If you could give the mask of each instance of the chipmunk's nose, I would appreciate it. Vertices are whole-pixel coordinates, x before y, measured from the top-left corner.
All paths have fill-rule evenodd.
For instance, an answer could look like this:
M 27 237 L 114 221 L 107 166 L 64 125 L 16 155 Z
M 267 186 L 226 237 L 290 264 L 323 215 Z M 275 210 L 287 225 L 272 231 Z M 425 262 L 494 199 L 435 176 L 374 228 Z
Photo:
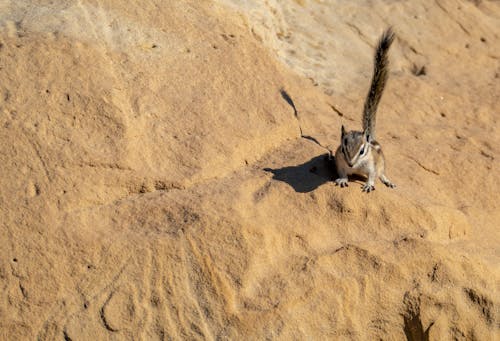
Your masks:
M 353 167 L 353 163 L 352 165 L 351 161 L 347 161 L 347 162 L 349 166 L 349 167 Z

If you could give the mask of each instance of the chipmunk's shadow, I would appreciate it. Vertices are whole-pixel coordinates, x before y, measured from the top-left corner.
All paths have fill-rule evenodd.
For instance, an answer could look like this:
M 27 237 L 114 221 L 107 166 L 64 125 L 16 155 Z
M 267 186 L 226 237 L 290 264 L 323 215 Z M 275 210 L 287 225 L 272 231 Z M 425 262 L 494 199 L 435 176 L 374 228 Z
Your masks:
M 273 173 L 273 179 L 276 180 L 285 182 L 291 186 L 296 192 L 305 193 L 310 192 L 327 182 L 336 178 L 335 163 L 334 158 L 329 156 L 327 153 L 313 158 L 304 164 L 296 166 L 290 166 L 277 169 L 264 168 L 265 171 Z

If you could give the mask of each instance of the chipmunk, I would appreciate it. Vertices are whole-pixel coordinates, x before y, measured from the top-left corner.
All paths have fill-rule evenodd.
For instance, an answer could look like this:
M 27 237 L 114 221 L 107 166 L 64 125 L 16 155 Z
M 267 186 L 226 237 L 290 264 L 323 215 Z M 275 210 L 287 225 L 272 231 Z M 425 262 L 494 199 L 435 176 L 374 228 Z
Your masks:
M 395 36 L 391 28 L 388 28 L 382 35 L 375 50 L 374 65 L 374 73 L 371 81 L 371 85 L 364 104 L 363 117 L 363 131 L 351 131 L 347 132 L 343 124 L 341 130 L 341 143 L 335 154 L 335 160 L 338 176 L 335 183 L 341 187 L 348 187 L 348 175 L 354 174 L 366 176 L 367 180 L 362 188 L 363 192 L 369 192 L 375 189 L 374 185 L 377 177 L 388 187 L 394 188 L 395 184 L 390 181 L 385 174 L 385 159 L 380 145 L 375 139 L 375 131 L 376 111 L 382 95 L 388 76 L 388 61 L 387 54 Z

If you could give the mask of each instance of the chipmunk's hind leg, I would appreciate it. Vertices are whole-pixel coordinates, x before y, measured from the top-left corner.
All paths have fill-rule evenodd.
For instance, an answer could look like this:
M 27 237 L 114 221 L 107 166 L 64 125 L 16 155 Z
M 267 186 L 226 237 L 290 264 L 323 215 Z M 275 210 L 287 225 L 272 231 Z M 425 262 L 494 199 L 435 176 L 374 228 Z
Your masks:
M 387 187 L 394 188 L 396 187 L 396 185 L 390 181 L 384 173 L 382 173 L 379 177 L 382 183 L 386 185 Z
M 380 153 L 379 158 L 380 156 L 379 161 L 377 166 L 377 170 L 378 176 L 382 183 L 391 188 L 395 188 L 396 186 L 395 184 L 391 182 L 385 174 L 385 159 L 379 146 L 379 154 Z

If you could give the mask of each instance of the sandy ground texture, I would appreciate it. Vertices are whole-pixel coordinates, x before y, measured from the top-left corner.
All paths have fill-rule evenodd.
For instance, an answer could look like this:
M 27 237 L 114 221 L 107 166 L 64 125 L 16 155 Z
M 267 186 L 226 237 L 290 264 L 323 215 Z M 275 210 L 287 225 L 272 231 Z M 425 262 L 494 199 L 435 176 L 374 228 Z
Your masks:
M 79 340 L 324 339 L 349 340 L 492 340 L 499 337 L 500 277 L 500 211 L 498 174 L 500 153 L 500 2 L 483 0 L 388 1 L 250 0 L 119 1 L 115 0 L 0 0 L 0 340 Z M 391 24 L 398 35 L 390 52 L 391 74 L 377 117 L 378 137 L 386 155 L 388 176 L 399 186 L 394 190 L 377 183 L 375 192 L 362 194 L 359 178 L 341 190 L 331 181 L 334 176 L 323 156 L 338 145 L 341 124 L 360 130 L 361 110 L 371 77 L 373 49 L 381 32 Z

